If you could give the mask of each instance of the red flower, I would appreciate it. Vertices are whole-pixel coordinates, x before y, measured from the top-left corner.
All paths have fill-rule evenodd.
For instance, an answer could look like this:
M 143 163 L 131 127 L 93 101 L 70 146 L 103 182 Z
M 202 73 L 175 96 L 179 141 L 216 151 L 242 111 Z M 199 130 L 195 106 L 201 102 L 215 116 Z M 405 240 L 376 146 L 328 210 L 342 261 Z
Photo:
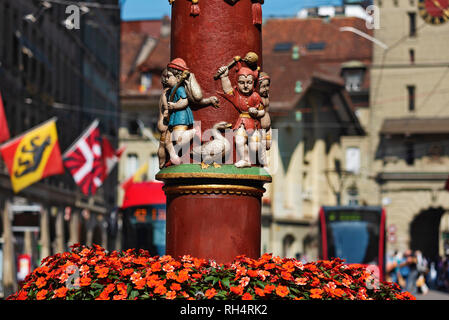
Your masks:
M 231 288 L 230 286 L 230 291 L 235 294 L 238 295 L 242 295 L 243 293 L 243 289 L 244 291 L 243 287 L 239 286 L 232 286 Z
M 27 300 L 28 298 L 28 294 L 25 290 L 21 290 L 18 295 L 17 294 L 16 300 Z
M 249 293 L 248 292 L 246 293 L 242 296 L 242 300 L 253 300 L 253 296 Z

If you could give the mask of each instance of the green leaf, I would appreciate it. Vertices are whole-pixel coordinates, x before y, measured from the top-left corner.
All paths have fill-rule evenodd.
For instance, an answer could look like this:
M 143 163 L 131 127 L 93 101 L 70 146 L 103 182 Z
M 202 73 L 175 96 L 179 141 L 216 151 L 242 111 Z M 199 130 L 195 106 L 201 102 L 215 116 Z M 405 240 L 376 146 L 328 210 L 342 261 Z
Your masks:
M 221 280 L 221 282 L 225 287 L 229 288 L 230 286 L 230 280 L 229 278 L 225 278 Z
M 139 295 L 139 292 L 136 290 L 132 290 L 130 295 L 129 296 L 131 300 L 132 298 L 132 300 Z

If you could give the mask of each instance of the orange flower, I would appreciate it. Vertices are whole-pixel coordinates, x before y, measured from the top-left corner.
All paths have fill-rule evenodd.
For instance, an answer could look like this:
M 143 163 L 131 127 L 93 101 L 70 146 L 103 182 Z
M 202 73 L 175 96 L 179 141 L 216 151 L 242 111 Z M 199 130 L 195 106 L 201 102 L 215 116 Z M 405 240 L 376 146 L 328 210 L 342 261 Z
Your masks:
M 91 278 L 87 277 L 88 276 L 84 276 L 80 278 L 80 286 L 89 286 L 91 283 Z
M 208 299 L 212 299 L 216 294 L 216 290 L 213 288 L 206 290 L 205 295 Z
M 293 280 L 293 278 L 290 272 L 282 271 L 281 273 L 281 277 L 286 280 L 288 281 Z
M 39 277 L 36 282 L 37 287 L 40 288 L 41 288 L 46 285 L 47 282 L 46 281 L 44 277 Z
M 257 270 L 253 270 L 251 269 L 247 271 L 247 275 L 250 277 L 254 278 L 258 276 L 258 274 L 259 274 Z
M 49 291 L 44 289 L 42 290 L 41 290 L 37 293 L 36 298 L 38 300 L 42 300 L 46 299 L 46 296 L 48 292 Z
M 275 288 L 275 286 L 273 285 L 266 285 L 264 288 L 264 292 L 267 294 L 271 294 L 271 293 Z
M 166 294 L 166 299 L 172 300 L 176 298 L 177 295 L 175 291 L 168 291 Z
M 126 277 L 127 276 L 128 276 L 134 273 L 134 270 L 130 268 L 128 268 L 124 269 L 121 273 L 121 275 Z
M 265 294 L 264 290 L 258 287 L 256 287 L 255 290 L 255 292 L 258 296 L 263 297 L 265 296 Z
M 294 265 L 292 261 L 289 261 L 285 263 L 282 266 L 282 268 L 286 271 L 290 273 L 294 271 L 295 270 Z
M 310 290 L 311 294 L 310 297 L 313 299 L 322 299 L 322 295 L 323 291 L 322 289 L 312 289 Z
M 276 294 L 281 297 L 284 297 L 288 295 L 289 294 L 289 290 L 286 286 L 278 285 L 280 286 L 276 287 Z
M 313 278 L 313 280 L 311 284 L 312 287 L 316 287 L 319 286 L 320 282 L 321 281 L 317 278 Z
M 171 280 L 176 280 L 177 278 L 177 276 L 175 272 L 167 272 L 166 277 L 166 279 Z
M 105 278 L 107 277 L 109 272 L 109 268 L 102 266 L 97 266 L 95 267 L 95 271 L 98 275 L 98 278 Z
M 143 257 L 139 257 L 133 260 L 133 261 L 135 264 L 146 265 L 148 261 L 147 258 Z
M 154 289 L 154 293 L 162 295 L 164 295 L 167 291 L 166 287 L 163 285 L 159 285 Z
M 181 288 L 180 284 L 176 283 L 172 283 L 170 287 L 170 289 L 174 291 L 178 291 L 182 289 Z
M 120 295 L 124 296 L 125 299 L 127 296 L 127 285 L 124 283 L 118 283 L 117 286 L 117 290 L 119 291 Z
M 237 295 L 242 295 L 243 293 L 243 289 L 244 291 L 243 287 L 239 286 L 232 286 L 231 288 L 230 286 L 230 291 Z
M 135 284 L 135 289 L 140 290 L 144 288 L 146 283 L 146 279 L 144 278 L 140 278 L 132 282 Z
M 189 278 L 188 271 L 186 270 L 181 270 L 178 275 L 176 281 L 180 283 L 182 283 L 188 280 Z
M 151 265 L 151 269 L 153 272 L 157 272 L 160 271 L 162 266 L 160 262 L 156 262 Z
M 261 258 L 263 260 L 267 261 L 271 260 L 272 256 L 272 254 L 264 253 Z
M 242 300 L 253 300 L 253 296 L 249 293 L 248 292 L 246 293 L 242 296 Z
M 67 287 L 62 287 L 60 288 L 59 288 L 55 290 L 54 291 L 54 296 L 52 297 L 57 298 L 63 298 L 65 297 L 68 290 Z
M 265 270 L 269 270 L 274 268 L 277 266 L 273 263 L 268 263 L 264 265 Z

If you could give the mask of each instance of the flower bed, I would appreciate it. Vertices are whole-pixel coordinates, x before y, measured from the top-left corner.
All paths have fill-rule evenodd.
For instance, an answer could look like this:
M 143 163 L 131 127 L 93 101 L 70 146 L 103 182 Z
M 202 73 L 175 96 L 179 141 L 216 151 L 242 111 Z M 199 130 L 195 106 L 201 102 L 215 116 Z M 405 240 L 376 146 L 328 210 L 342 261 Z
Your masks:
M 202 299 L 237 299 L 241 300 L 264 299 L 305 300 L 313 299 L 352 300 L 358 299 L 393 300 L 413 300 L 413 296 L 407 292 L 401 293 L 399 287 L 393 283 L 375 283 L 371 274 L 362 265 L 346 265 L 339 259 L 304 264 L 294 259 L 284 259 L 267 254 L 258 259 L 251 259 L 241 255 L 230 264 L 218 264 L 212 261 L 186 256 L 176 260 L 169 256 L 151 256 L 148 251 L 132 249 L 120 252 L 116 251 L 109 253 L 99 246 L 87 247 L 74 244 L 71 251 L 45 258 L 40 266 L 27 277 L 18 292 L 7 298 L 11 300 L 44 300 L 57 299 L 78 300 L 83 299 L 94 300 L 179 299 L 197 300 Z

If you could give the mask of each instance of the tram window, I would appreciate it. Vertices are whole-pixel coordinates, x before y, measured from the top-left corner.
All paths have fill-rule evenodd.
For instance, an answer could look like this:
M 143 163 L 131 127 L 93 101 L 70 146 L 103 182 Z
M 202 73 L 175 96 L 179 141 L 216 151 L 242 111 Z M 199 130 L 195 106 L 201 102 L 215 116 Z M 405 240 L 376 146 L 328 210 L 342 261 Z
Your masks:
M 341 212 L 337 213 L 330 213 L 328 216 L 327 231 L 328 257 L 338 257 L 345 260 L 346 263 L 374 264 L 378 264 L 379 240 L 379 222 L 377 216 L 371 213 L 350 213 Z

